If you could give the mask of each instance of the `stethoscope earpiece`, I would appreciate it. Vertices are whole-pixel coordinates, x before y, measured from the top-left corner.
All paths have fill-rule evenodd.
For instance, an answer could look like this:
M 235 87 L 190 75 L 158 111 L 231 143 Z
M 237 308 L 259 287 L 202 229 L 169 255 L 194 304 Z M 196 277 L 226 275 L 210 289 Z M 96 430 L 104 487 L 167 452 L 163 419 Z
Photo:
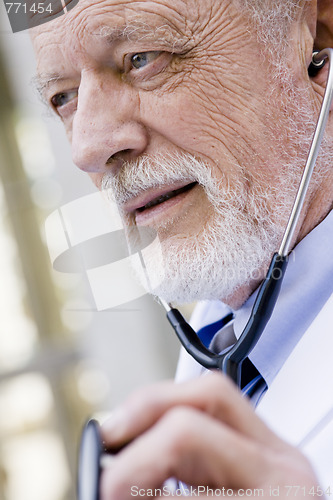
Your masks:
M 317 57 L 320 52 L 321 51 L 315 50 L 312 54 L 312 60 L 308 68 L 308 73 L 310 77 L 315 77 L 319 72 L 325 65 L 327 59 L 325 58 L 320 58 L 319 61 Z
M 314 50 L 312 62 L 309 68 L 309 74 L 314 76 L 325 64 L 326 60 L 330 60 L 327 83 L 323 100 L 311 146 L 297 193 L 283 237 L 280 247 L 273 257 L 265 279 L 260 287 L 253 306 L 249 320 L 235 345 L 222 354 L 215 354 L 203 345 L 196 333 L 183 317 L 179 311 L 164 301 L 160 299 L 161 303 L 166 310 L 168 319 L 184 348 L 198 363 L 209 369 L 220 369 L 229 376 L 239 387 L 241 380 L 241 371 L 242 363 L 250 353 L 260 338 L 272 314 L 279 295 L 283 277 L 287 266 L 289 254 L 312 174 L 320 148 L 333 99 L 333 48 L 327 48 L 319 52 Z
M 327 58 L 330 63 L 326 88 L 320 112 L 309 154 L 291 214 L 278 252 L 274 254 L 268 273 L 260 288 L 253 306 L 249 320 L 236 344 L 228 350 L 225 355 L 217 355 L 205 347 L 201 342 L 196 333 L 183 317 L 180 312 L 161 299 L 159 300 L 166 310 L 169 321 L 187 352 L 200 363 L 207 368 L 216 368 L 221 370 L 232 378 L 236 384 L 240 386 L 241 365 L 258 341 L 272 313 L 279 294 L 283 276 L 287 266 L 288 256 L 308 187 L 318 154 L 333 99 L 333 49 L 329 48 L 313 54 L 313 60 L 309 68 L 309 75 L 314 76 L 324 65 Z M 99 425 L 96 420 L 89 420 L 83 430 L 80 445 L 78 475 L 78 500 L 99 500 L 99 483 L 102 468 L 108 458 L 112 460 L 113 455 L 105 449 L 101 435 Z

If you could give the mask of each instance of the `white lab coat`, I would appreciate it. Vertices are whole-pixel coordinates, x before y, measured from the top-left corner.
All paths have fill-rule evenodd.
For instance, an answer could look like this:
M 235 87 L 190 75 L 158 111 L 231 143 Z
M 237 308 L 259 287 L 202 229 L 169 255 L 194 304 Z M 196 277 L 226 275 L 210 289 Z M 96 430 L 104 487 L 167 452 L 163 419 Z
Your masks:
M 290 355 L 259 404 L 256 411 L 275 432 L 285 440 L 300 448 L 309 459 L 313 466 L 323 490 L 330 487 L 333 495 L 333 295 L 332 295 Z

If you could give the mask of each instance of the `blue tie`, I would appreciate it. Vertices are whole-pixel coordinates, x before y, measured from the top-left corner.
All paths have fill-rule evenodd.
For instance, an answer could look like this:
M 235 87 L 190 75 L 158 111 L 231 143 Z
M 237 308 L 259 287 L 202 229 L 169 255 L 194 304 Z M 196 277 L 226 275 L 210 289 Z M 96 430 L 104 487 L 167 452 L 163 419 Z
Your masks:
M 223 318 L 215 322 L 202 327 L 197 333 L 202 343 L 216 353 L 221 353 L 236 341 L 233 331 L 232 321 L 234 317 L 232 312 Z M 260 397 L 267 388 L 266 382 L 248 357 L 242 363 L 241 389 L 244 395 L 252 399 L 252 403 L 256 405 Z
M 233 313 L 230 313 L 223 318 L 213 323 L 207 325 L 198 330 L 197 334 L 202 343 L 203 343 L 208 349 L 210 345 L 215 334 L 231 322 L 234 316 Z

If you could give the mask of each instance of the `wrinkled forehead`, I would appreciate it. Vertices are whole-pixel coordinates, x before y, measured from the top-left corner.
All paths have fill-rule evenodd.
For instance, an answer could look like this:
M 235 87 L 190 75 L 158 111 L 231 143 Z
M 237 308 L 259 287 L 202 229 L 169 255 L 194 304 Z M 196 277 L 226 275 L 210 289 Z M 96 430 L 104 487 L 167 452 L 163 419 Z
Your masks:
M 195 44 L 202 36 L 202 31 L 212 24 L 219 24 L 224 15 L 224 11 L 220 6 L 231 3 L 227 0 L 171 0 L 101 0 L 97 1 L 87 0 L 80 0 L 77 5 L 66 14 L 31 30 L 32 39 L 37 61 L 37 78 L 35 83 L 41 90 L 42 84 L 37 83 L 55 75 L 63 74 L 78 67 L 88 66 L 84 63 L 89 59 L 94 61 L 103 60 L 106 53 L 106 46 L 110 49 L 116 47 L 118 43 L 125 40 L 133 42 L 145 40 L 147 47 L 152 43 L 162 40 L 171 51 L 188 48 L 188 44 Z
M 53 39 L 55 43 L 63 43 L 64 39 L 75 38 L 84 42 L 84 38 L 91 35 L 102 36 L 106 33 L 118 37 L 123 35 L 135 37 L 136 33 L 144 36 L 144 30 L 149 38 L 149 30 L 160 30 L 163 36 L 168 29 L 187 32 L 188 36 L 193 30 L 194 24 L 198 21 L 198 17 L 203 17 L 202 22 L 209 14 L 208 5 L 212 0 L 190 0 L 104 0 L 94 1 L 88 0 L 81 0 L 68 13 L 30 30 L 34 46 L 37 52 L 45 43 L 49 43 Z

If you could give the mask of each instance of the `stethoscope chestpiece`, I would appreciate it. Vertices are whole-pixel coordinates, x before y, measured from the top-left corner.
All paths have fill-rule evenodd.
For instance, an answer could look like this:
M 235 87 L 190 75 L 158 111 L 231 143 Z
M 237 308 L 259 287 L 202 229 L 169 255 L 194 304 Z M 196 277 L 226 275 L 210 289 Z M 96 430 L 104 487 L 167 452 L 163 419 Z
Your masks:
M 80 444 L 78 466 L 77 486 L 78 494 L 78 500 L 99 500 L 99 487 L 101 472 L 101 460 L 104 450 L 99 428 L 99 423 L 95 420 L 91 418 L 86 424 L 82 432 Z

